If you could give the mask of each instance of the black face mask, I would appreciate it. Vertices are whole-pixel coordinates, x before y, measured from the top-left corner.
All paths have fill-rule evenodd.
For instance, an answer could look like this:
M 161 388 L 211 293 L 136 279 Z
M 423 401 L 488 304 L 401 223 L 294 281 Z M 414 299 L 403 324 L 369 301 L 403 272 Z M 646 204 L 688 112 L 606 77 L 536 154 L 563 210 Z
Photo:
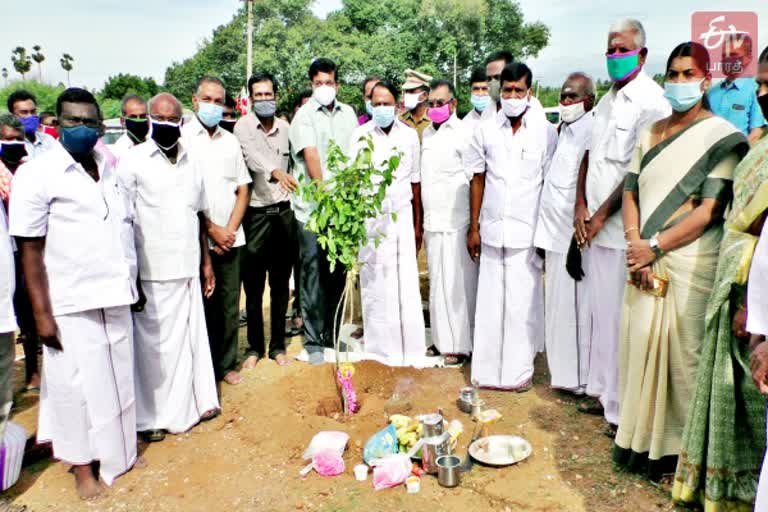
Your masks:
M 219 126 L 223 129 L 231 133 L 233 133 L 233 132 L 236 122 L 235 120 L 225 120 L 227 119 L 220 121 Z
M 758 102 L 760 106 L 763 113 L 764 117 L 768 118 L 768 94 L 764 94 L 764 95 L 758 97 Z
M 18 164 L 27 154 L 27 152 L 24 144 L 9 144 L 0 142 L 0 157 L 4 161 L 10 164 Z
M 133 142 L 138 144 L 144 142 L 149 131 L 149 120 L 145 119 L 139 119 L 125 118 L 124 120 L 126 131 Z
M 173 123 L 153 121 L 152 124 L 152 138 L 161 149 L 169 150 L 176 146 L 180 137 L 180 123 Z

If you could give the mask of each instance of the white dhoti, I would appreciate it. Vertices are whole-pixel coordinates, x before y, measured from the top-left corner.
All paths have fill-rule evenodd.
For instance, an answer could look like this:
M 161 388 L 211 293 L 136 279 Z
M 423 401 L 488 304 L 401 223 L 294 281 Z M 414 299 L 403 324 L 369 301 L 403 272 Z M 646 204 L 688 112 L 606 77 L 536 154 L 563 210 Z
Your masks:
M 200 281 L 196 278 L 167 281 L 142 281 L 142 287 L 147 299 L 144 311 L 134 315 L 135 336 L 137 407 L 137 427 L 139 431 L 162 429 L 174 433 L 184 432 L 199 422 L 204 413 L 219 408 L 219 404 L 203 309 L 203 302 Z
M 587 395 L 598 397 L 604 408 L 605 419 L 614 426 L 619 424 L 619 376 L 618 359 L 621 313 L 627 275 L 625 251 L 592 245 L 587 251 L 587 264 L 585 270 L 587 277 L 587 289 L 589 309 L 590 349 L 589 375 L 587 385 Z
M 361 264 L 360 275 L 365 351 L 368 357 L 391 366 L 407 366 L 423 359 L 425 350 L 425 328 L 420 295 L 412 213 L 409 205 L 397 213 L 397 221 L 393 221 L 387 213 L 368 224 L 370 243 L 359 251 L 359 259 Z M 374 246 L 373 238 L 378 234 L 382 237 L 378 247 Z
M 541 271 L 534 248 L 517 249 L 493 247 L 483 244 L 481 254 L 472 367 L 472 380 L 484 387 L 503 389 L 514 389 L 523 387 L 531 381 L 534 369 L 533 364 L 539 341 L 544 336 L 542 286 Z
M 478 266 L 470 257 L 466 245 L 466 229 L 453 232 L 425 232 L 424 240 L 427 254 L 430 288 L 429 305 L 432 339 L 438 350 L 445 355 L 469 355 L 472 351 L 472 340 L 477 290 Z
M 545 299 L 545 333 L 547 360 L 551 378 L 551 386 L 581 394 L 586 391 L 589 366 L 589 339 L 586 276 L 578 283 L 566 271 L 566 254 L 546 251 Z M 586 261 L 582 260 L 582 268 L 586 268 Z
M 52 442 L 54 457 L 73 465 L 86 465 L 97 459 L 100 463 L 100 476 L 109 485 L 120 475 L 129 470 L 136 460 L 136 408 L 133 367 L 132 326 L 129 305 L 81 312 L 56 316 L 63 352 L 43 346 L 42 379 L 37 438 L 39 442 Z

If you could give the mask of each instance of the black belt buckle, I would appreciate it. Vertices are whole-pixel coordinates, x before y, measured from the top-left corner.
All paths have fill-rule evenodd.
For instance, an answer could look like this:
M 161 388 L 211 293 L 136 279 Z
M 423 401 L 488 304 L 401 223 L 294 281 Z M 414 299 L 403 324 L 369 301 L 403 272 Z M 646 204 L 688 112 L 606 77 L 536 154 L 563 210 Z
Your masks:
M 278 206 L 271 206 L 265 208 L 264 213 L 268 216 L 275 216 L 280 214 L 280 207 Z

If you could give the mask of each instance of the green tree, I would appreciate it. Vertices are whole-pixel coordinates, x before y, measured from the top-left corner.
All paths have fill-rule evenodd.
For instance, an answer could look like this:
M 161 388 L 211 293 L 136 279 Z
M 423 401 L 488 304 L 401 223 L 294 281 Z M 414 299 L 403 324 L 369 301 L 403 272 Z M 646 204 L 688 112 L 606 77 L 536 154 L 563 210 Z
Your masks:
M 39 81 L 42 82 L 42 62 L 45 61 L 45 57 L 41 50 L 42 50 L 41 45 L 34 45 L 33 48 L 34 52 L 31 56 L 33 60 L 37 63 L 38 67 Z
M 8 83 L 8 79 L 9 73 L 7 68 L 3 66 L 2 71 L 2 76 L 4 80 L 4 86 L 7 87 Z
M 61 67 L 66 71 L 67 77 L 67 85 L 71 87 L 70 75 L 71 70 L 72 72 L 73 67 L 72 63 L 74 59 L 70 54 L 66 53 L 65 52 L 60 60 Z
M 53 86 L 34 80 L 28 80 L 26 81 L 20 81 L 12 82 L 10 85 L 0 89 L 0 104 L 4 108 L 6 104 L 8 96 L 14 91 L 22 89 L 27 90 L 35 96 L 37 100 L 38 111 L 55 111 L 57 97 L 63 92 L 64 86 Z
M 12 60 L 14 68 L 22 77 L 22 80 L 26 80 L 26 73 L 30 72 L 31 66 L 31 59 L 27 52 L 25 48 L 19 46 L 14 49 L 12 53 Z
M 121 100 L 126 94 L 136 94 L 146 99 L 150 98 L 158 93 L 160 89 L 158 85 L 153 78 L 147 77 L 143 78 L 136 75 L 122 73 L 115 76 L 109 76 L 99 96 L 104 99 L 110 99 Z

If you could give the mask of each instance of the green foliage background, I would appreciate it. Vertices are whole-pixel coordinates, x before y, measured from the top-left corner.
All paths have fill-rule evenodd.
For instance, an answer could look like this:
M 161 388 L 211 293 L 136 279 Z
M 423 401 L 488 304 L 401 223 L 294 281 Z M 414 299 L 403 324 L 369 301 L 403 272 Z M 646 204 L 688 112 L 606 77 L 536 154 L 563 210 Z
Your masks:
M 469 110 L 467 81 L 473 66 L 482 65 L 486 55 L 494 50 L 507 49 L 520 59 L 536 56 L 549 40 L 549 29 L 541 23 L 525 23 L 519 4 L 513 0 L 344 0 L 341 9 L 330 14 L 326 20 L 318 19 L 310 10 L 311 0 L 262 0 L 254 4 L 254 71 L 269 71 L 277 77 L 279 88 L 279 110 L 289 112 L 296 97 L 309 83 L 307 71 L 312 59 L 325 56 L 340 64 L 341 89 L 339 99 L 358 108 L 362 106 L 360 86 L 366 75 L 375 74 L 399 82 L 406 68 L 418 69 L 434 76 L 452 80 L 455 66 L 462 110 Z M 244 6 L 236 13 L 231 22 L 216 29 L 211 38 L 204 41 L 193 56 L 171 65 L 166 71 L 164 87 L 189 106 L 196 81 L 204 74 L 213 74 L 222 78 L 230 92 L 238 94 L 245 83 L 246 52 L 244 42 L 246 35 L 246 16 Z
M 11 93 L 20 89 L 24 89 L 35 95 L 37 99 L 39 112 L 48 111 L 55 112 L 56 98 L 64 91 L 65 87 L 61 84 L 57 86 L 53 86 L 33 80 L 25 80 L 23 81 L 14 81 L 4 88 L 0 89 L 0 111 L 7 111 L 6 104 L 7 100 Z

